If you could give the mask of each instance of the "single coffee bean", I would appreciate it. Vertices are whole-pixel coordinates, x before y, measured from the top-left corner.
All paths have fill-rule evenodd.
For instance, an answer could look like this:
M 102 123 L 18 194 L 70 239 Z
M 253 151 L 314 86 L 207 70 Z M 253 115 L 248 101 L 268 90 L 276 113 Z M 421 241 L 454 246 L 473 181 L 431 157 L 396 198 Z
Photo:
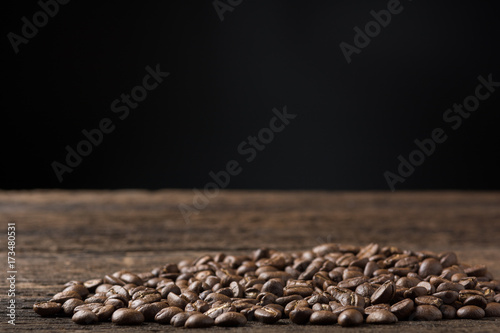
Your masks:
M 338 314 L 334 314 L 330 311 L 320 310 L 321 311 L 316 311 L 312 313 L 309 319 L 310 324 L 317 325 L 332 325 L 336 323 L 337 323 L 338 318 Z
M 443 304 L 443 300 L 437 297 L 433 296 L 420 296 L 416 298 L 415 299 L 415 303 L 418 305 L 433 305 L 437 307 L 438 308 Z
M 87 310 L 83 310 L 75 313 L 72 317 L 72 321 L 76 323 L 76 324 L 85 325 L 94 324 L 98 322 L 98 318 L 96 314 L 91 311 Z
M 432 305 L 420 305 L 418 306 L 417 306 L 414 313 L 414 317 L 413 319 L 421 321 L 432 321 L 441 320 L 442 318 L 442 314 L 440 310 L 436 307 Z
M 283 295 L 283 285 L 280 281 L 274 280 L 270 280 L 265 283 L 264 283 L 262 288 L 261 291 L 264 292 L 268 292 L 273 294 L 277 296 L 278 297 L 282 297 Z
M 442 271 L 443 267 L 439 261 L 433 258 L 428 258 L 424 260 L 421 262 L 418 273 L 422 278 L 424 278 L 431 275 L 440 275 Z
M 78 306 L 84 304 L 84 303 L 85 302 L 80 299 L 73 298 L 68 300 L 61 306 L 65 315 L 69 316 L 73 316 L 74 313 L 74 309 Z
M 155 316 L 154 320 L 159 323 L 162 324 L 170 324 L 172 317 L 179 313 L 183 312 L 184 311 L 180 308 L 171 306 L 163 309 L 158 312 Z
M 50 301 L 52 302 L 56 302 L 62 304 L 66 302 L 67 300 L 72 299 L 79 299 L 81 300 L 82 296 L 81 298 L 80 294 L 75 291 L 71 290 L 67 290 L 69 291 L 65 291 L 55 294 Z
M 312 315 L 313 311 L 311 308 L 302 307 L 298 307 L 293 310 L 289 313 L 289 317 L 292 322 L 296 324 L 303 325 L 307 324 L 309 321 L 310 316 Z
M 420 296 L 423 296 L 428 294 L 428 290 L 425 287 L 416 285 L 418 286 L 416 286 L 410 288 L 403 293 L 404 297 L 407 298 L 414 299 Z
M 390 311 L 381 309 L 372 313 L 367 317 L 366 322 L 370 324 L 392 324 L 397 322 L 398 320 L 396 316 L 391 312 Z
M 435 293 L 432 296 L 440 298 L 443 302 L 445 304 L 450 304 L 456 301 L 457 300 L 459 295 L 458 292 L 449 290 L 447 291 L 443 291 Z
M 120 308 L 113 313 L 112 318 L 112 322 L 118 325 L 138 325 L 144 322 L 144 315 L 140 312 L 136 310 L 125 308 Z
M 395 285 L 393 281 L 387 281 L 375 291 L 371 297 L 371 303 L 374 304 L 384 303 L 388 303 L 393 299 L 394 295 L 395 295 L 396 289 Z
M 485 309 L 484 308 L 486 318 L 487 317 L 500 317 L 500 305 L 499 303 L 491 302 L 492 303 L 488 303 Z
M 348 309 L 344 311 L 338 316 L 338 324 L 344 327 L 348 327 L 361 325 L 363 322 L 363 316 L 359 311 L 352 309 Z
M 480 319 L 484 317 L 485 315 L 485 311 L 481 308 L 477 306 L 473 305 L 468 305 L 462 307 L 458 309 L 456 314 L 458 318 L 467 319 Z
M 108 321 L 111 317 L 115 310 L 115 308 L 111 305 L 103 305 L 102 307 L 96 308 L 92 310 L 97 316 L 99 321 L 102 322 Z
M 247 321 L 247 319 L 243 314 L 235 312 L 227 312 L 218 316 L 215 320 L 215 324 L 216 326 L 227 327 L 241 327 L 246 325 Z
M 390 311 L 398 318 L 398 320 L 407 320 L 413 311 L 415 306 L 413 300 L 409 299 L 405 299 L 401 301 L 394 304 L 390 307 Z
M 442 314 L 442 319 L 454 319 L 456 315 L 456 310 L 453 306 L 444 304 L 439 308 Z
M 62 307 L 60 303 L 52 302 L 41 302 L 39 303 L 35 303 L 33 307 L 34 311 L 41 316 L 53 316 L 61 312 L 62 308 Z
M 281 317 L 282 316 L 281 312 L 276 309 L 268 307 L 261 307 L 263 308 L 256 309 L 254 315 L 255 319 L 260 322 L 267 324 L 273 324 L 278 321 Z
M 194 314 L 189 317 L 186 321 L 184 327 L 189 328 L 206 328 L 210 327 L 214 325 L 214 319 L 211 318 L 203 314 Z
M 85 299 L 89 294 L 89 292 L 87 288 L 82 284 L 75 284 L 65 288 L 63 291 L 63 293 L 69 291 L 73 291 L 77 293 L 81 296 L 81 299 Z
M 485 298 L 485 297 L 478 295 L 474 295 L 469 297 L 462 303 L 465 305 L 474 305 L 479 307 L 483 309 L 485 309 L 487 305 L 487 301 Z
M 190 316 L 190 313 L 186 312 L 180 312 L 182 313 L 175 314 L 171 319 L 170 324 L 174 327 L 183 327 Z
M 464 269 L 464 272 L 469 276 L 481 277 L 486 275 L 487 273 L 487 269 L 485 265 L 476 265 Z

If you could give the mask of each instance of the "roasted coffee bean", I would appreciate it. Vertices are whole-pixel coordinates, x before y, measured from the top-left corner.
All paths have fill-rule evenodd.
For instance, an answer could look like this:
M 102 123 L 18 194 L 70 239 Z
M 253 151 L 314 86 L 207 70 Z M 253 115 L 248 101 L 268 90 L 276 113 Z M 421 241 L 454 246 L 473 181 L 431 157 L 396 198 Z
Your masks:
M 487 271 L 487 269 L 485 265 L 476 265 L 464 269 L 464 272 L 469 276 L 481 277 L 486 275 Z
M 73 298 L 76 299 L 80 299 L 82 298 L 79 293 L 73 290 L 67 290 L 62 292 L 61 292 L 54 295 L 50 301 L 52 302 L 56 302 L 62 304 L 66 302 L 68 300 Z
M 53 316 L 61 312 L 62 308 L 61 304 L 60 303 L 52 302 L 48 301 L 50 302 L 45 302 L 35 303 L 33 307 L 34 311 L 41 316 Z
M 458 309 L 456 314 L 458 318 L 467 319 L 480 319 L 484 317 L 485 315 L 485 311 L 481 308 L 477 306 L 473 305 L 468 305 L 462 307 Z
M 274 280 L 270 280 L 263 284 L 261 291 L 264 292 L 268 292 L 273 294 L 277 296 L 278 297 L 282 297 L 283 295 L 283 285 L 280 281 Z M 286 295 L 289 296 L 291 295 Z
M 170 324 L 174 327 L 183 327 L 190 316 L 190 313 L 186 312 L 180 312 L 182 313 L 175 314 L 171 319 Z
M 247 319 L 243 314 L 235 312 L 227 312 L 218 316 L 215 320 L 215 325 L 223 327 L 238 327 L 245 326 L 247 322 Z
M 85 303 L 100 303 L 104 304 L 107 299 L 106 295 L 93 295 L 95 296 L 91 296 L 85 299 Z
M 68 300 L 61 306 L 65 315 L 70 316 L 72 316 L 74 313 L 74 309 L 78 306 L 84 304 L 84 303 L 85 302 L 80 299 L 73 298 Z
M 109 290 L 113 285 L 105 283 L 104 284 L 100 284 L 100 285 L 96 287 L 95 292 L 96 293 L 107 293 Z
M 424 260 L 423 260 L 419 267 L 418 274 L 423 278 L 424 278 L 431 275 L 440 275 L 442 271 L 443 267 L 439 261 L 433 258 L 428 258 Z
M 91 279 L 86 281 L 82 284 L 87 288 L 88 291 L 93 292 L 94 292 L 97 287 L 103 283 L 103 280 L 101 279 Z
M 84 311 L 79 311 L 75 313 L 72 317 L 72 321 L 76 323 L 76 324 L 85 325 L 94 324 L 98 322 L 98 318 L 96 314 L 91 311 L 87 310 L 82 310 Z
M 281 312 L 276 309 L 269 307 L 261 307 L 263 308 L 256 309 L 254 315 L 255 319 L 260 322 L 267 324 L 273 324 L 278 321 L 281 317 L 282 316 Z
M 194 314 L 189 317 L 186 321 L 184 327 L 189 328 L 206 328 L 210 327 L 214 325 L 214 319 L 211 318 L 203 314 Z
M 500 317 L 500 304 L 498 303 L 492 302 L 487 304 L 485 309 L 484 309 L 486 318 L 487 317 Z
M 478 295 L 473 295 L 469 297 L 462 303 L 465 305 L 474 305 L 479 307 L 483 309 L 485 309 L 487 305 L 487 301 L 484 296 Z
M 296 324 L 303 325 L 307 324 L 311 315 L 312 315 L 313 311 L 312 309 L 304 307 L 298 307 L 293 310 L 289 313 L 289 317 L 292 322 Z
M 405 320 L 409 318 L 415 307 L 414 302 L 410 299 L 405 299 L 401 301 L 394 304 L 390 307 L 390 311 L 399 319 L 397 320 Z
M 172 317 L 173 317 L 177 314 L 182 312 L 184 311 L 180 308 L 172 306 L 170 306 L 160 310 L 155 316 L 154 320 L 159 323 L 162 324 L 170 324 Z
M 432 321 L 441 320 L 442 318 L 442 314 L 440 310 L 436 307 L 432 305 L 418 305 L 415 310 L 413 319 L 415 320 L 424 321 Z
M 347 310 L 355 310 L 359 312 L 363 315 L 365 315 L 364 309 L 362 307 L 350 306 L 341 306 L 333 309 L 332 310 L 333 313 L 339 315 L 343 312 Z
M 381 310 L 376 311 L 368 315 L 366 322 L 370 324 L 392 324 L 397 322 L 398 320 L 396 316 L 392 313 L 390 311 L 381 309 Z
M 121 308 L 117 310 L 112 314 L 112 322 L 118 325 L 138 325 L 144 322 L 144 315 L 140 312 L 136 310 L 125 308 Z
M 348 327 L 357 326 L 361 325 L 363 322 L 363 316 L 359 311 L 352 309 L 348 309 L 342 312 L 341 312 L 339 316 L 338 317 L 338 324 L 344 327 Z
M 309 320 L 310 324 L 317 325 L 332 325 L 336 323 L 338 319 L 338 315 L 334 314 L 330 311 L 320 310 L 321 311 L 316 311 L 311 314 Z
M 454 319 L 456 315 L 456 310 L 453 306 L 444 304 L 439 308 L 442 314 L 442 319 Z
M 370 314 L 379 310 L 390 310 L 390 305 L 388 304 L 378 304 L 376 305 L 372 305 L 365 308 L 364 309 L 365 315 L 370 315 Z
M 432 296 L 440 298 L 443 302 L 445 304 L 450 304 L 454 302 L 458 299 L 459 295 L 458 292 L 454 291 L 440 291 L 442 292 L 434 293 Z
M 395 294 L 396 290 L 396 289 L 395 285 L 393 281 L 387 281 L 374 292 L 371 297 L 371 303 L 374 304 L 385 303 L 389 303 L 393 298 Z
M 115 308 L 111 305 L 103 305 L 103 306 L 92 310 L 97 316 L 99 321 L 101 322 L 108 321 L 111 317 L 115 310 Z
M 443 304 L 443 300 L 437 297 L 431 296 L 420 296 L 416 298 L 415 299 L 415 303 L 418 305 L 433 305 L 437 307 L 438 308 Z

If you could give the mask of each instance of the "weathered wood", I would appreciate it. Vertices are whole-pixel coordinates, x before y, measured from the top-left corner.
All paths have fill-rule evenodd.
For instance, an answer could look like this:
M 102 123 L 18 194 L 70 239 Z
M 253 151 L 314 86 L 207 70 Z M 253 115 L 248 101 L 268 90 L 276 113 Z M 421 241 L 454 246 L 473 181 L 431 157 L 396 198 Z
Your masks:
M 45 300 L 60 290 L 63 283 L 69 280 L 83 280 L 104 275 L 124 268 L 138 272 L 147 271 L 154 267 L 183 259 L 193 259 L 202 253 L 231 252 L 246 253 L 258 247 L 268 247 L 289 251 L 306 249 L 324 242 L 335 242 L 361 245 L 372 242 L 415 250 L 456 251 L 462 263 L 486 263 L 495 277 L 500 276 L 500 192 L 335 192 L 225 191 L 211 200 L 206 208 L 186 223 L 178 209 L 178 203 L 192 204 L 193 192 L 176 190 L 154 191 L 0 191 L 0 212 L 5 229 L 8 221 L 15 221 L 17 230 L 17 329 L 42 331 L 47 330 L 117 330 L 121 332 L 133 332 L 138 328 L 118 328 L 108 322 L 92 327 L 78 327 L 67 318 L 41 318 L 32 311 L 34 301 Z M 372 331 L 410 331 L 435 330 L 465 332 L 476 329 L 486 332 L 498 331 L 500 320 L 485 320 L 478 321 L 463 320 L 426 323 L 407 322 L 388 327 L 363 326 L 359 330 Z M 298 325 L 265 326 L 251 322 L 248 326 L 257 331 L 303 331 Z M 174 330 L 170 326 L 162 327 L 154 323 L 141 326 L 143 330 Z M 336 327 L 307 327 L 310 331 L 319 332 L 343 329 Z M 2 329 L 9 327 L 2 305 Z M 6 281 L 2 278 L 2 300 L 6 294 Z M 1 245 L 2 258 L 6 258 L 6 246 Z M 0 244 L 6 244 L 4 235 Z

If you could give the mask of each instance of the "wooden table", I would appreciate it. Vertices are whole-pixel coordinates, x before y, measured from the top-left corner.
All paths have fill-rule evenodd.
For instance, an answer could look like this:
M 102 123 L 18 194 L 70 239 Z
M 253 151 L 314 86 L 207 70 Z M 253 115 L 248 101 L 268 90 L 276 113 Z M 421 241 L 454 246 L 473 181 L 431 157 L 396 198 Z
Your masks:
M 337 192 L 224 191 L 210 200 L 209 205 L 186 224 L 178 208 L 179 203 L 192 204 L 194 194 L 191 190 L 138 191 L 0 191 L 0 211 L 5 231 L 9 222 L 16 222 L 17 290 L 17 310 L 16 329 L 42 331 L 65 330 L 80 330 L 134 332 L 137 328 L 124 327 L 119 329 L 109 322 L 88 328 L 74 325 L 69 318 L 41 318 L 32 311 L 34 301 L 46 300 L 61 289 L 62 284 L 70 280 L 85 280 L 123 269 L 139 272 L 148 271 L 153 267 L 184 259 L 193 259 L 203 253 L 246 253 L 258 247 L 269 247 L 286 251 L 303 250 L 325 242 L 333 242 L 362 245 L 372 242 L 415 250 L 455 250 L 462 262 L 487 264 L 493 275 L 500 278 L 500 192 Z M 363 331 L 402 331 L 419 332 L 428 330 L 439 331 L 468 332 L 476 329 L 486 332 L 499 332 L 500 320 L 485 319 L 480 321 L 462 320 L 434 322 L 401 322 L 394 326 L 375 327 L 366 325 L 357 329 Z M 281 325 L 265 326 L 253 322 L 239 331 L 252 330 L 266 332 L 303 331 L 304 328 L 283 321 Z M 9 328 L 5 314 L 6 280 L 2 279 L 1 329 Z M 175 329 L 151 323 L 142 325 L 141 330 L 152 331 Z M 343 331 L 341 327 L 310 327 L 306 328 L 312 332 Z M 1 251 L 6 272 L 6 233 L 4 233 Z

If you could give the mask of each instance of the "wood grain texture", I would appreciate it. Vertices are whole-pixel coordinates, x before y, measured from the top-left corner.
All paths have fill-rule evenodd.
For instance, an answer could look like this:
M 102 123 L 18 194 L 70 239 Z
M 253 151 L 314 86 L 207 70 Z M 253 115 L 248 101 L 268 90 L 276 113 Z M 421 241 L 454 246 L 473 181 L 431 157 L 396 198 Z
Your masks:
M 0 214 L 5 231 L 8 222 L 15 221 L 17 230 L 17 312 L 16 329 L 26 331 L 79 330 L 133 332 L 138 328 L 119 327 L 106 323 L 91 327 L 81 327 L 73 324 L 69 318 L 41 318 L 32 311 L 34 301 L 46 300 L 60 290 L 63 283 L 70 280 L 85 280 L 123 269 L 142 272 L 169 262 L 194 258 L 205 253 L 246 253 L 258 247 L 269 247 L 284 251 L 304 250 L 324 242 L 332 242 L 361 245 L 373 242 L 414 250 L 456 251 L 461 262 L 487 264 L 494 276 L 500 277 L 500 192 L 337 192 L 223 191 L 187 224 L 178 209 L 178 203 L 192 204 L 193 192 L 176 190 L 148 191 L 131 190 L 123 191 L 39 191 L 0 191 Z M 410 331 L 498 332 L 500 320 L 485 319 L 480 321 L 462 320 L 423 323 L 415 322 L 403 322 L 387 327 L 364 326 L 357 329 L 365 332 Z M 280 325 L 267 327 L 253 322 L 238 331 L 303 331 L 303 327 L 284 322 Z M 6 281 L 1 279 L 2 301 L 0 330 L 10 328 L 5 315 Z M 160 326 L 153 323 L 140 326 L 145 331 L 174 330 L 171 326 Z M 339 327 L 307 327 L 311 332 L 344 331 Z M 2 257 L 6 268 L 6 234 L 0 240 Z

